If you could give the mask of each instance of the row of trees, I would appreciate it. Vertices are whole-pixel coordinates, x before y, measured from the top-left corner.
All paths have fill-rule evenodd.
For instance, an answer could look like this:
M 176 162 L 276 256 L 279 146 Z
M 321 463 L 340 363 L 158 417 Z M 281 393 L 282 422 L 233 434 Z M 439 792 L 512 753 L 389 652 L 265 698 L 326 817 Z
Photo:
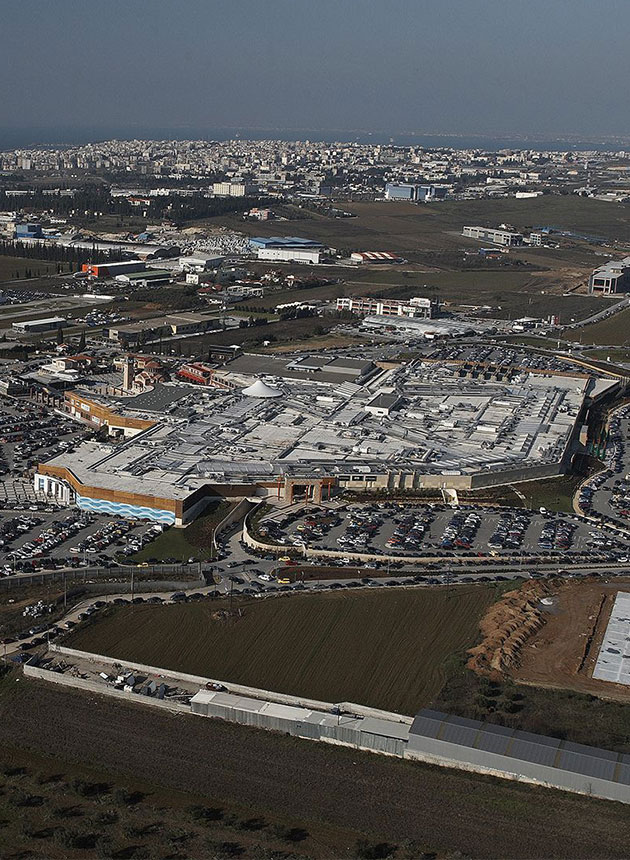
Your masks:
M 61 264 L 66 263 L 78 270 L 83 263 L 90 262 L 94 263 L 109 262 L 116 262 L 122 260 L 122 254 L 117 251 L 107 252 L 98 250 L 94 247 L 88 249 L 65 245 L 39 243 L 31 244 L 16 240 L 1 240 L 0 245 L 0 255 L 16 257 L 32 260 L 40 260 L 56 262 Z
M 125 217 L 140 217 L 158 221 L 165 218 L 179 223 L 193 220 L 245 211 L 257 205 L 265 205 L 270 202 L 256 197 L 222 198 L 207 198 L 201 195 L 187 197 L 174 194 L 147 198 L 148 202 L 136 206 L 123 196 L 112 197 L 108 186 L 90 186 L 82 186 L 71 196 L 44 195 L 40 190 L 28 196 L 28 209 L 32 210 L 52 213 L 57 216 L 68 217 L 85 215 L 90 220 L 99 220 L 101 216 L 118 216 L 121 220 Z M 5 191 L 0 191 L 0 210 L 11 210 L 15 205 L 15 198 L 6 195 Z

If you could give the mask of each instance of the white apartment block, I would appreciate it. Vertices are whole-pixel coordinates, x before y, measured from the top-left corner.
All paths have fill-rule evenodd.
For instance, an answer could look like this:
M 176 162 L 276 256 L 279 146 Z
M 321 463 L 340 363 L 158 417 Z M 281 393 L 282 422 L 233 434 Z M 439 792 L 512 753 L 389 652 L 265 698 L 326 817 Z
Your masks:
M 521 233 L 505 230 L 488 228 L 476 226 L 463 226 L 462 235 L 466 237 L 504 246 L 519 246 L 523 244 L 524 237 Z
M 337 299 L 337 311 L 349 311 L 358 315 L 367 316 L 375 315 L 388 316 L 401 316 L 430 319 L 432 312 L 431 300 L 427 298 L 415 297 L 409 300 L 401 300 L 364 297 L 343 297 Z

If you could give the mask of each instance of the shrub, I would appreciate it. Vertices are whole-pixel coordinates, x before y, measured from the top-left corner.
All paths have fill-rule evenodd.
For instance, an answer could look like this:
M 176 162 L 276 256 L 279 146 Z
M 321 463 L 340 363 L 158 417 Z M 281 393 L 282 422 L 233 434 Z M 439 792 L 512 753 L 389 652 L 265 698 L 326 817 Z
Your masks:
M 94 823 L 99 826 L 106 826 L 114 824 L 119 820 L 119 813 L 114 809 L 107 809 L 97 813 L 94 817 Z
M 218 807 L 207 807 L 198 805 L 189 807 L 187 811 L 193 820 L 199 822 L 206 824 L 222 820 L 224 816 L 224 810 Z
M 288 842 L 295 843 L 303 841 L 309 837 L 309 834 L 307 830 L 301 827 L 287 827 L 283 825 L 275 825 L 272 829 L 274 836 L 279 839 Z

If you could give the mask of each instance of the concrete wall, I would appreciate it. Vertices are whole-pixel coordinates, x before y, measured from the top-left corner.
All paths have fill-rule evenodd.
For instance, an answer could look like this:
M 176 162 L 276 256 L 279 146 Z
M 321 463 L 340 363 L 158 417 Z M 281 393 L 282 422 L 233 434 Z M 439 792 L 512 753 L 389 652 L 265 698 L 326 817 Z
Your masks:
M 209 682 L 222 684 L 229 688 L 230 692 L 268 701 L 329 712 L 334 704 L 256 688 L 230 682 L 181 672 L 122 659 L 69 648 L 53 642 L 49 647 L 50 651 L 90 662 L 111 664 L 116 663 L 134 668 L 152 675 L 167 675 L 172 679 L 195 684 L 202 688 Z M 344 712 L 350 712 L 363 717 L 372 717 L 411 725 L 413 718 L 349 702 L 338 703 Z
M 332 550 L 316 549 L 305 546 L 290 546 L 265 543 L 252 536 L 249 531 L 246 517 L 243 526 L 243 543 L 252 548 L 267 553 L 278 555 L 283 555 L 289 553 L 294 557 L 298 558 L 302 557 L 322 561 L 348 558 L 357 562 L 398 562 L 403 561 L 412 563 L 423 564 L 436 562 L 447 563 L 452 566 L 463 565 L 469 566 L 479 562 L 482 558 L 474 556 L 454 556 L 447 559 L 442 556 L 416 556 L 361 553 L 343 550 Z M 506 555 L 496 559 L 499 563 L 527 563 L 531 560 L 536 560 L 534 556 Z M 488 554 L 482 559 L 487 561 Z
M 114 577 L 127 577 L 126 581 L 117 582 L 111 591 L 122 592 L 130 590 L 131 568 L 125 567 L 112 568 L 93 567 L 75 569 L 47 571 L 0 578 L 0 590 L 10 590 L 26 585 L 67 582 L 68 587 L 80 585 L 87 587 L 90 580 L 105 580 L 105 583 L 96 585 L 93 590 L 107 590 L 104 585 Z M 198 563 L 190 564 L 152 565 L 140 570 L 142 574 L 155 574 L 156 579 L 140 580 L 136 569 L 135 590 L 159 590 L 163 585 L 167 591 L 172 585 L 173 589 L 188 590 L 206 584 L 204 578 L 200 576 Z M 188 580 L 180 580 L 176 578 L 187 571 L 195 576 Z M 146 589 L 143 585 L 151 586 Z
M 246 499 L 241 499 L 228 513 L 215 528 L 213 535 L 213 544 L 215 551 L 217 548 L 217 543 L 216 538 L 224 531 L 245 517 L 258 504 Z
M 190 713 L 190 706 L 180 702 L 174 702 L 127 692 L 115 689 L 111 686 L 106 686 L 102 683 L 51 671 L 40 667 L 31 666 L 27 663 L 23 665 L 24 677 L 45 681 L 94 693 L 111 696 L 140 704 L 146 704 L 161 708 L 168 711 L 182 713 Z

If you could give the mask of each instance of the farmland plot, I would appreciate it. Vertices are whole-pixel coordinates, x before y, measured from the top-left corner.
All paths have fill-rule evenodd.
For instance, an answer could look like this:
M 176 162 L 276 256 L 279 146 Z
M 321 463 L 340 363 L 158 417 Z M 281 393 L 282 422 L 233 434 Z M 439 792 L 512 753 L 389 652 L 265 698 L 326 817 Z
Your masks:
M 259 601 L 244 598 L 234 602 L 235 614 L 227 619 L 218 612 L 229 604 L 217 601 L 164 606 L 134 606 L 112 610 L 63 642 L 71 647 L 138 662 L 325 701 L 348 701 L 412 715 L 438 693 L 448 676 L 449 658 L 472 645 L 478 636 L 478 620 L 496 597 L 494 586 L 469 586 L 452 589 L 415 589 L 303 595 Z

